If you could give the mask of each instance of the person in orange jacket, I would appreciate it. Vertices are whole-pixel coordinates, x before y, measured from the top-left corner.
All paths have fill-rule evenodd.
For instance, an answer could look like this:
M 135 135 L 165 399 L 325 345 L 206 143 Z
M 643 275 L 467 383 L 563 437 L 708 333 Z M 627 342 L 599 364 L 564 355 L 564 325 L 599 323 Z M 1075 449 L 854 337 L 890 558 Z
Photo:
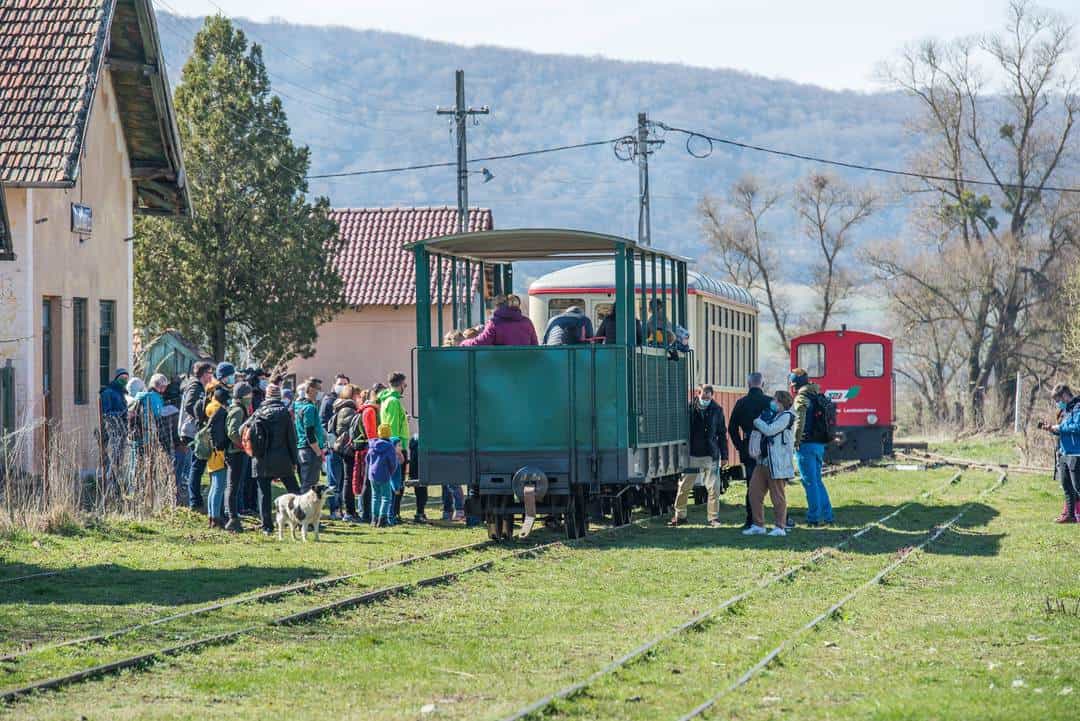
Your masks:
M 372 505 L 371 490 L 366 481 L 366 447 L 357 447 L 352 481 L 354 494 L 359 501 L 361 523 L 372 523 Z M 378 437 L 378 429 L 380 413 L 380 407 L 378 395 L 386 387 L 382 384 L 378 383 L 369 390 L 364 391 L 361 396 L 362 400 L 359 412 L 361 417 L 361 425 L 364 431 L 365 438 L 373 440 Z

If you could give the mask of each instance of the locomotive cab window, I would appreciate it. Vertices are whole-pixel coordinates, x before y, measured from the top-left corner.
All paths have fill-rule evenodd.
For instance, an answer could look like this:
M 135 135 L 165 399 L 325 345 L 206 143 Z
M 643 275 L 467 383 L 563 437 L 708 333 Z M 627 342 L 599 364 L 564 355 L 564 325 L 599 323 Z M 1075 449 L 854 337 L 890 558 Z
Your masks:
M 550 300 L 548 306 L 548 320 L 557 316 L 572 307 L 576 306 L 584 310 L 585 306 L 585 301 L 581 298 L 560 298 Z
M 877 378 L 884 376 L 884 345 L 879 343 L 864 343 L 856 345 L 856 376 L 866 378 Z
M 819 378 L 825 376 L 825 346 L 822 344 L 807 343 L 799 346 L 797 353 L 797 362 L 798 366 L 806 370 L 810 378 Z

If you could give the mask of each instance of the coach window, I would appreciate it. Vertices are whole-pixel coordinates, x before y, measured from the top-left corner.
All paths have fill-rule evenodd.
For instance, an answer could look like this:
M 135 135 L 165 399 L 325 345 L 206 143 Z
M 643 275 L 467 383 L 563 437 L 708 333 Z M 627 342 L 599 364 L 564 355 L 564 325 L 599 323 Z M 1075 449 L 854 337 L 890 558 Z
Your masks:
M 548 320 L 562 313 L 568 309 L 575 306 L 585 309 L 585 303 L 584 299 L 578 298 L 561 298 L 549 300 L 548 311 Z
M 822 378 L 825 374 L 825 346 L 822 344 L 808 344 L 799 345 L 797 353 L 797 365 L 806 370 L 809 377 L 814 378 Z
M 598 329 L 604 318 L 611 314 L 614 304 L 615 303 L 607 302 L 599 302 L 594 304 L 593 312 L 595 327 Z
M 856 376 L 866 378 L 877 378 L 884 375 L 884 346 L 879 343 L 856 344 Z

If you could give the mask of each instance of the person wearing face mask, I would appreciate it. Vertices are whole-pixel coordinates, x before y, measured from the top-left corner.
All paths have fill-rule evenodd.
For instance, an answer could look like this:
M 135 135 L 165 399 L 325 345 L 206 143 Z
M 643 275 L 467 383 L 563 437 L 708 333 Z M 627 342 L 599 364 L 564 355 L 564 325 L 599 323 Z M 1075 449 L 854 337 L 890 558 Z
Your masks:
M 1055 521 L 1059 523 L 1073 523 L 1080 522 L 1080 396 L 1075 396 L 1067 384 L 1058 384 L 1052 390 L 1051 397 L 1059 411 L 1059 423 L 1049 426 L 1048 431 L 1059 437 L 1058 459 L 1056 471 L 1060 479 L 1065 496 L 1064 508 L 1061 514 Z
M 787 536 L 787 519 L 786 484 L 794 475 L 794 429 L 796 418 L 792 412 L 793 398 L 789 392 L 782 390 L 776 392 L 768 410 L 754 422 L 755 429 L 762 434 L 762 443 L 765 455 L 755 467 L 753 475 L 749 481 L 752 522 L 750 527 L 742 531 L 743 535 Z M 775 527 L 768 533 L 764 526 L 764 497 L 767 491 L 773 503 Z
M 728 458 L 724 410 L 713 400 L 714 390 L 711 385 L 703 385 L 698 390 L 692 406 L 689 439 L 691 468 L 696 468 L 698 472 L 684 474 L 679 484 L 676 497 L 674 516 L 668 525 L 674 527 L 686 522 L 689 496 L 699 476 L 707 492 L 707 511 L 709 526 L 719 527 L 719 468 L 721 463 L 726 465 Z

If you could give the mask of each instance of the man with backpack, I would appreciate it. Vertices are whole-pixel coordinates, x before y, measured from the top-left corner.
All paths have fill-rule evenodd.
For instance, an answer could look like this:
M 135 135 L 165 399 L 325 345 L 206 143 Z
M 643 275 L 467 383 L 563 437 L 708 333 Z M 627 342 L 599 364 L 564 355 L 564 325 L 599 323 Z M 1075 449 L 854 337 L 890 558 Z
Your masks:
M 181 387 L 182 397 L 178 433 L 181 443 L 189 448 L 193 443 L 196 433 L 205 422 L 205 417 L 200 417 L 199 410 L 205 397 L 205 388 L 213 378 L 214 365 L 204 360 L 194 364 L 192 376 Z M 206 467 L 206 459 L 192 458 L 187 479 L 188 505 L 191 510 L 198 511 L 203 504 L 202 487 L 202 477 Z
M 271 501 L 271 481 L 279 479 L 289 493 L 299 493 L 300 488 L 296 480 L 296 469 L 299 465 L 299 456 L 296 427 L 289 411 L 282 402 L 281 378 L 275 377 L 267 387 L 265 401 L 245 424 L 241 433 L 241 441 L 245 451 L 252 457 L 252 473 L 257 483 L 259 512 L 263 534 L 269 536 L 274 532 L 274 518 Z
M 248 458 L 243 448 L 242 439 L 242 428 L 250 416 L 253 390 L 248 382 L 241 381 L 234 386 L 231 403 L 227 409 L 226 428 L 229 443 L 226 451 L 227 475 L 225 494 L 225 512 L 227 520 L 225 530 L 232 532 L 242 532 L 243 528 L 240 517 L 241 502 L 244 483 L 248 474 Z
M 802 484 L 807 494 L 807 525 L 812 527 L 833 524 L 833 511 L 828 492 L 822 480 L 822 470 L 826 445 L 831 443 L 835 434 L 836 406 L 823 394 L 818 384 L 810 382 L 807 372 L 801 368 L 795 368 L 789 377 L 796 394 L 794 404 L 795 417 L 794 444 Z
M 360 389 L 348 382 L 338 393 L 339 397 L 333 404 L 333 413 L 326 426 L 329 437 L 333 439 L 332 444 L 328 450 L 328 467 L 333 463 L 338 471 L 334 480 L 337 486 L 337 494 L 336 503 L 331 508 L 331 517 L 334 517 L 334 506 L 340 505 L 342 509 L 342 520 L 349 522 L 359 522 L 356 504 L 356 497 L 353 490 L 352 481 L 354 470 L 355 450 L 353 438 L 361 421 L 358 411 L 356 399 Z

